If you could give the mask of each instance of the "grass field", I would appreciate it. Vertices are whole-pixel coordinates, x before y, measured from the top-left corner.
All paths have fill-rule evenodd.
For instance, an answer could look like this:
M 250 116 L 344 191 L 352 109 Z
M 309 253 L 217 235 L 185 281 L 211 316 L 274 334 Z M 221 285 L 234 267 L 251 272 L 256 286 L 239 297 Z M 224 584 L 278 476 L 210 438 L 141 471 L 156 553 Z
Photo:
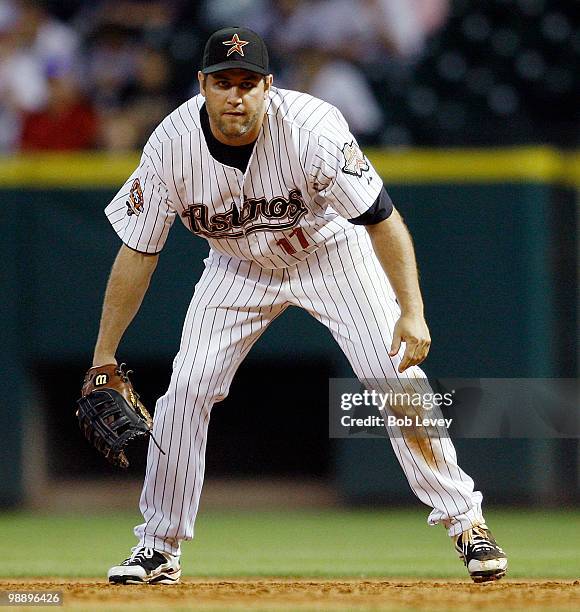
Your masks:
M 418 509 L 374 512 L 358 511 L 208 513 L 201 511 L 197 524 L 195 540 L 183 544 L 182 566 L 184 577 L 310 577 L 341 578 L 353 577 L 466 578 L 465 569 L 455 555 L 443 528 L 426 526 L 426 513 Z M 0 514 L 0 540 L 5 554 L 0 555 L 0 576 L 7 578 L 47 576 L 77 578 L 103 578 L 109 566 L 124 560 L 135 541 L 131 528 L 141 519 L 138 515 L 116 514 L 108 516 L 62 516 L 22 514 Z M 509 578 L 580 579 L 580 510 L 557 511 L 489 510 L 486 515 L 491 528 L 509 557 Z

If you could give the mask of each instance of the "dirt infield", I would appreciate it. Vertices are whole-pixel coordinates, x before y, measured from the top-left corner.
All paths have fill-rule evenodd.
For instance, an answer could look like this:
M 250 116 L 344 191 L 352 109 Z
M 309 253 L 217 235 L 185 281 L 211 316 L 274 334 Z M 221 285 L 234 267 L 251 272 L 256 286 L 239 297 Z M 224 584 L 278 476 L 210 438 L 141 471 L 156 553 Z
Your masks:
M 179 585 L 165 586 L 134 585 L 130 586 L 111 586 L 101 580 L 43 579 L 18 580 L 0 579 L 0 591 L 62 591 L 64 608 L 111 610 L 129 609 L 154 610 L 165 608 L 172 610 L 384 610 L 508 610 L 580 610 L 580 581 L 546 581 L 506 579 L 500 582 L 476 585 L 466 581 L 412 580 L 364 580 L 222 579 L 214 580 L 185 578 Z

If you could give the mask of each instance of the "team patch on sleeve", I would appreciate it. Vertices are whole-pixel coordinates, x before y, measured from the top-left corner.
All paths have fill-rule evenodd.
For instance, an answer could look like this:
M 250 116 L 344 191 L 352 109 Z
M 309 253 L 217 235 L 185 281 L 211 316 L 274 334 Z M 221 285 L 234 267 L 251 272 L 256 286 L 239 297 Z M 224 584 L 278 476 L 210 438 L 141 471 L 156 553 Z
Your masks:
M 343 172 L 358 177 L 362 177 L 362 173 L 369 170 L 370 166 L 363 153 L 353 140 L 350 144 L 345 143 L 342 149 L 344 157 L 345 163 L 342 169 Z
M 127 216 L 138 215 L 142 212 L 144 200 L 142 188 L 140 182 L 137 177 L 133 182 L 130 190 L 129 197 L 126 203 L 127 207 Z

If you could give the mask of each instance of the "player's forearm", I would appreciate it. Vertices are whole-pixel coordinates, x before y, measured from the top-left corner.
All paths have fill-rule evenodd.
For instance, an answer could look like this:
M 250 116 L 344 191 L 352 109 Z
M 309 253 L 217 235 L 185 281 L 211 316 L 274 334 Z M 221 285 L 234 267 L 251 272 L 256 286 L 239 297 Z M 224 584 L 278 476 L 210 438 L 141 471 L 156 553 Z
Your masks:
M 375 225 L 366 226 L 372 242 L 374 250 L 396 294 L 403 315 L 414 314 L 423 316 L 424 310 L 423 302 L 419 285 L 416 260 L 411 237 L 406 226 L 396 208 L 387 219 Z
M 158 255 L 148 255 L 134 251 L 123 245 L 120 250 L 113 265 L 105 294 L 98 338 L 96 343 L 93 360 L 93 366 L 115 362 L 115 354 L 122 337 L 127 328 L 137 313 L 149 286 L 150 280 L 157 264 Z

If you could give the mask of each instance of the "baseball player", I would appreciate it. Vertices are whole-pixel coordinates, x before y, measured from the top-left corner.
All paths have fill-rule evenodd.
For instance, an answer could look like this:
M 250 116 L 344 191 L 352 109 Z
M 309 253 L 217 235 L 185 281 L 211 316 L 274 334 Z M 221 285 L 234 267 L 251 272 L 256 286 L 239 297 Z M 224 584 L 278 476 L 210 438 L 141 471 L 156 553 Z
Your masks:
M 172 224 L 177 217 L 193 234 L 205 238 L 211 247 L 188 309 L 168 391 L 156 403 L 153 426 L 154 443 L 149 444 L 145 479 L 140 501 L 143 522 L 134 528 L 138 542 L 127 559 L 107 572 L 110 583 L 177 583 L 180 578 L 180 542 L 192 539 L 203 481 L 207 429 L 213 404 L 225 398 L 237 368 L 268 325 L 291 305 L 300 306 L 329 328 L 361 381 L 383 380 L 401 389 L 422 392 L 430 387 L 419 365 L 426 358 L 430 344 L 411 239 L 379 176 L 358 146 L 338 108 L 304 93 L 274 88 L 264 41 L 248 28 L 230 27 L 212 33 L 206 44 L 199 78 L 200 92 L 165 118 L 147 141 L 138 167 L 106 208 L 107 217 L 123 243 L 113 265 L 107 287 L 92 367 L 116 364 L 115 353 L 124 332 L 139 309 Z M 474 489 L 474 481 L 458 466 L 455 450 L 448 436 L 429 435 L 426 440 L 396 428 L 388 428 L 393 449 L 414 493 L 432 509 L 427 522 L 444 525 L 475 582 L 500 579 L 507 569 L 507 559 L 486 525 L 481 508 L 482 494 Z

